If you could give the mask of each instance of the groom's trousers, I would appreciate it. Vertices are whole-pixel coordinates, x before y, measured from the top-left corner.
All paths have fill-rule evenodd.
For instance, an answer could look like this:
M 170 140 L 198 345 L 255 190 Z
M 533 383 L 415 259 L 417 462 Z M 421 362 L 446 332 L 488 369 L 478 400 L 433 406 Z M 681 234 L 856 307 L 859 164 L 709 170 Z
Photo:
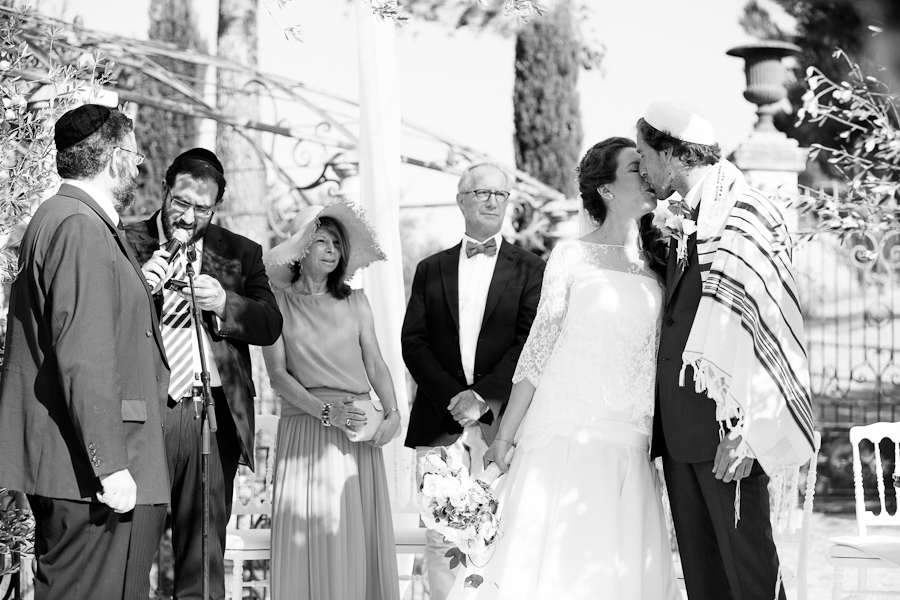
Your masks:
M 768 486 L 769 478 L 756 461 L 749 476 L 741 480 L 740 519 L 735 528 L 735 498 L 738 482 L 725 483 L 714 478 L 713 461 L 694 463 L 679 463 L 663 452 L 664 471 L 689 600 L 772 600 L 775 596 L 778 567 L 778 559 L 771 528 Z M 779 600 L 786 600 L 783 586 L 778 595 Z

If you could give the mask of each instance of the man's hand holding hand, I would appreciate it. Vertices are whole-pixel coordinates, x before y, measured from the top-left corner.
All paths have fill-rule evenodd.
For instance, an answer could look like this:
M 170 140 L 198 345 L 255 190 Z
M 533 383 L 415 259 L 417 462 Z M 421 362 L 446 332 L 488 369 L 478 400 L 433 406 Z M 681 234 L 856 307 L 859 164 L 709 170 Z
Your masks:
M 487 403 L 480 400 L 472 390 L 464 390 L 451 399 L 448 408 L 451 414 L 460 426 L 465 427 L 478 421 L 489 409 Z
M 162 282 L 172 275 L 174 269 L 174 265 L 170 265 L 167 260 L 170 256 L 170 253 L 164 249 L 160 249 L 155 251 L 149 260 L 141 267 L 142 272 L 150 287 L 155 293 Z
M 108 475 L 99 477 L 104 491 L 97 494 L 98 500 L 111 508 L 118 513 L 126 513 L 132 510 L 136 503 L 137 485 L 127 469 L 124 469 Z
M 201 274 L 194 277 L 194 288 L 198 306 L 202 310 L 214 312 L 219 318 L 223 318 L 226 299 L 226 294 L 220 283 L 214 278 L 209 275 Z M 187 287 L 180 292 L 185 299 L 190 300 L 190 289 Z
M 732 440 L 727 434 L 717 447 L 713 470 L 715 474 L 715 478 L 721 480 L 726 483 L 733 481 L 737 481 L 749 475 L 753 465 L 754 459 L 749 457 L 738 460 L 736 450 L 742 439 L 742 436 L 737 436 Z

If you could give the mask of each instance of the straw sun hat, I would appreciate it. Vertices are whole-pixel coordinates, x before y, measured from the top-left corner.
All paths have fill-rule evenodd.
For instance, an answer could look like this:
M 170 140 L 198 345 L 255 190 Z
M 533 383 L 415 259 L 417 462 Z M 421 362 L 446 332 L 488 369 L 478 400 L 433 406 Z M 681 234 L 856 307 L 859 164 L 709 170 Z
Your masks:
M 349 249 L 346 280 L 350 279 L 356 271 L 376 261 L 387 260 L 378 243 L 373 230 L 365 219 L 362 209 L 348 200 L 342 199 L 326 206 L 310 206 L 302 208 L 290 223 L 289 230 L 292 234 L 289 238 L 268 251 L 263 259 L 269 279 L 275 287 L 281 288 L 290 285 L 292 277 L 291 266 L 305 257 L 312 242 L 312 236 L 319 226 L 321 217 L 331 217 L 343 227 Z

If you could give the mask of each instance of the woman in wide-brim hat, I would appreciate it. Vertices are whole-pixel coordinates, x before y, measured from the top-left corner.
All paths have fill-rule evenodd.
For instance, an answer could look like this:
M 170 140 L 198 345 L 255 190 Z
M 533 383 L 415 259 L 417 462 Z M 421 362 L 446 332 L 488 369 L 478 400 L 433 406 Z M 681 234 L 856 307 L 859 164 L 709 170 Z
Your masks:
M 392 519 L 381 447 L 398 434 L 400 425 L 392 379 L 378 347 L 371 308 L 363 290 L 352 290 L 344 282 L 359 269 L 385 257 L 358 208 L 343 200 L 327 206 L 304 207 L 291 223 L 292 236 L 263 256 L 284 321 L 282 337 L 263 352 L 273 388 L 281 398 L 281 417 L 278 428 L 272 519 L 272 591 L 274 599 L 313 598 L 320 600 L 399 600 Z M 368 396 L 373 387 L 382 406 Z

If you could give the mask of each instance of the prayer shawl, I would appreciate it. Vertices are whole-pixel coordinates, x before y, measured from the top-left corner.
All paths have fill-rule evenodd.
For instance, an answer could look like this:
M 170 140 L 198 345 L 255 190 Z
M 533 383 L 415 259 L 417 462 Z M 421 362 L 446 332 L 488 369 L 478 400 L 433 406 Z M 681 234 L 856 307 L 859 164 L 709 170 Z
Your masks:
M 737 454 L 755 457 L 769 476 L 782 476 L 782 490 L 794 488 L 798 468 L 813 457 L 814 435 L 805 334 L 787 240 L 787 229 L 780 209 L 760 192 L 749 187 L 741 171 L 724 159 L 714 166 L 702 183 L 696 247 L 703 281 L 701 299 L 683 356 L 682 386 L 687 365 L 693 367 L 696 391 L 705 391 L 716 404 L 721 436 L 729 428 L 732 436 L 743 435 Z

